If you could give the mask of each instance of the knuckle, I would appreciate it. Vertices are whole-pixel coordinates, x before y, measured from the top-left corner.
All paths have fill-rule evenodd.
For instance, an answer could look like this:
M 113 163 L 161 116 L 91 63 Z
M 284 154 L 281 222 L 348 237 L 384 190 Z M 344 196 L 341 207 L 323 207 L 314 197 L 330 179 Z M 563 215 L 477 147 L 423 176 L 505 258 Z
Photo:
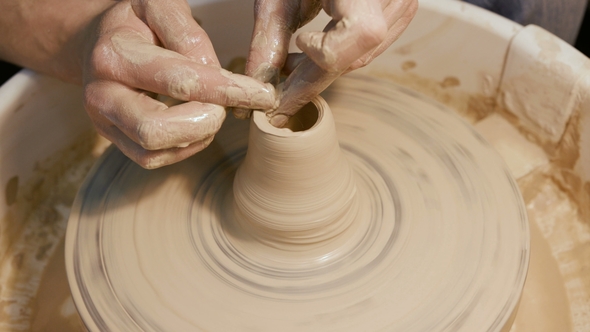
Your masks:
M 90 83 L 85 86 L 83 92 L 83 104 L 86 110 L 89 111 L 94 109 L 96 104 L 98 104 L 97 99 L 100 99 L 99 95 L 98 97 L 98 92 L 96 87 L 95 84 Z
M 182 68 L 185 70 L 176 70 L 168 74 L 166 78 L 167 82 L 166 85 L 166 89 L 170 97 L 180 100 L 186 101 L 191 100 L 191 98 L 200 88 L 200 83 L 197 75 L 194 71 L 187 68 Z
M 155 158 L 150 155 L 146 153 L 139 153 L 139 154 L 134 157 L 136 158 L 132 158 L 138 165 L 145 169 L 154 169 L 159 167 L 159 166 L 156 161 L 155 163 Z
M 198 29 L 197 31 L 187 30 L 184 34 L 180 35 L 177 42 L 177 46 L 179 50 L 183 53 L 189 53 L 200 49 L 206 44 L 208 40 L 206 35 L 204 31 Z
M 113 48 L 112 44 L 108 41 L 109 37 L 105 38 L 103 36 L 96 44 L 94 48 L 91 53 L 90 62 L 93 74 L 98 77 L 103 77 L 116 78 L 120 76 L 117 63 L 118 63 L 118 56 Z
M 362 24 L 360 27 L 360 40 L 364 43 L 367 48 L 372 48 L 378 45 L 386 39 L 387 33 L 387 25 L 382 16 L 381 18 L 372 20 L 370 24 Z
M 170 97 L 183 101 L 187 101 L 191 99 L 192 90 L 187 82 L 180 79 L 173 79 L 168 86 L 168 90 Z

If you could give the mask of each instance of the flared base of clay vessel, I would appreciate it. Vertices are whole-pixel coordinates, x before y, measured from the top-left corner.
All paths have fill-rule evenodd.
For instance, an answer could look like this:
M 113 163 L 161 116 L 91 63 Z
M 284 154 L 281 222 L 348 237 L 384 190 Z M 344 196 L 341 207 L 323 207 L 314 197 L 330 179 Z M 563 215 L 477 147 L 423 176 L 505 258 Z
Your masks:
M 249 133 L 249 148 L 244 160 L 238 169 L 233 185 L 236 213 L 235 220 L 241 224 L 242 230 L 266 245 L 289 251 L 310 251 L 314 248 L 324 248 L 317 253 L 326 260 L 327 253 L 322 251 L 342 250 L 346 238 L 353 237 L 358 230 L 358 225 L 353 226 L 354 220 L 367 220 L 370 216 L 359 214 L 368 210 L 360 209 L 355 176 L 339 145 L 332 115 L 326 102 L 321 97 L 317 97 L 291 120 L 291 124 L 298 126 L 297 130 L 281 129 L 272 126 L 264 114 L 255 111 Z
M 410 331 L 500 331 L 509 327 L 524 283 L 528 261 L 529 245 L 526 215 L 517 187 L 499 156 L 470 127 L 443 106 L 390 83 L 360 76 L 339 79 L 324 95 L 335 116 L 319 102 L 317 120 L 302 127 L 307 130 L 292 132 L 273 128 L 260 113 L 251 123 L 248 148 L 248 123 L 229 119 L 209 148 L 184 162 L 154 171 L 145 171 L 112 148 L 105 153 L 79 192 L 69 222 L 66 241 L 66 262 L 73 298 L 89 330 L 323 331 L 332 330 L 368 331 L 381 330 Z

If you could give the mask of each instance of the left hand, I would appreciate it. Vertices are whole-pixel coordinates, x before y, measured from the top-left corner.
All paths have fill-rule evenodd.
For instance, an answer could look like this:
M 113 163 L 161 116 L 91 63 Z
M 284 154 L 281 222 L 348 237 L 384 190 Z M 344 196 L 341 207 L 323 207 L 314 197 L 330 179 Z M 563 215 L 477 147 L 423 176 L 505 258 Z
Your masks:
M 225 107 L 274 108 L 276 97 L 274 87 L 250 77 L 231 73 L 221 68 L 208 36 L 193 18 L 187 0 L 119 0 L 97 17 L 96 24 L 88 29 L 82 67 L 85 103 L 85 107 L 98 132 L 118 146 L 123 153 L 143 167 L 148 169 L 160 167 L 181 161 L 202 150 L 209 145 L 225 119 Z M 187 103 L 169 106 L 151 97 L 156 94 L 167 96 Z

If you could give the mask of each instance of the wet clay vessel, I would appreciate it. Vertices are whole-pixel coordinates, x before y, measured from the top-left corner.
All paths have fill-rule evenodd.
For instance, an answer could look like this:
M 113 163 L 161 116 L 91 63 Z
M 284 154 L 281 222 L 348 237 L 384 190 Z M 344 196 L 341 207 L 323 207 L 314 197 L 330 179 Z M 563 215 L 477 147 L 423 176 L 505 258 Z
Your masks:
M 322 95 L 294 117 L 286 130 L 271 126 L 263 113 L 256 112 L 250 123 L 229 118 L 208 149 L 181 163 L 153 171 L 143 170 L 113 148 L 108 149 L 90 173 L 79 192 L 70 216 L 66 239 L 66 265 L 74 302 L 88 330 L 109 330 L 142 331 L 162 330 L 349 331 L 500 331 L 509 329 L 522 291 L 529 259 L 529 232 L 525 210 L 516 184 L 499 155 L 467 124 L 447 108 L 412 91 L 375 78 L 351 75 L 340 79 Z

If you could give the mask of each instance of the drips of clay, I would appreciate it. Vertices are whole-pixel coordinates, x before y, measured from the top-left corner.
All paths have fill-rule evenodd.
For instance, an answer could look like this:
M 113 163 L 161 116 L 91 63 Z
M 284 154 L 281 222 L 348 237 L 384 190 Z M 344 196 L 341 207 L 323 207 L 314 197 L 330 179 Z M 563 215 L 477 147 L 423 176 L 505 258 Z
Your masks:
M 89 330 L 188 330 L 325 331 L 330 330 L 471 331 L 508 329 L 521 293 L 528 263 L 529 241 L 526 215 L 517 187 L 502 161 L 478 134 L 446 108 L 411 91 L 372 78 L 351 76 L 339 79 L 324 95 L 334 114 L 320 101 L 316 101 L 319 118 L 310 129 L 294 132 L 269 126 L 263 114 L 256 114 L 250 124 L 249 144 L 247 123 L 229 118 L 210 147 L 187 161 L 154 171 L 143 170 L 114 149 L 108 150 L 82 186 L 71 213 L 66 240 L 66 262 L 73 298 Z

